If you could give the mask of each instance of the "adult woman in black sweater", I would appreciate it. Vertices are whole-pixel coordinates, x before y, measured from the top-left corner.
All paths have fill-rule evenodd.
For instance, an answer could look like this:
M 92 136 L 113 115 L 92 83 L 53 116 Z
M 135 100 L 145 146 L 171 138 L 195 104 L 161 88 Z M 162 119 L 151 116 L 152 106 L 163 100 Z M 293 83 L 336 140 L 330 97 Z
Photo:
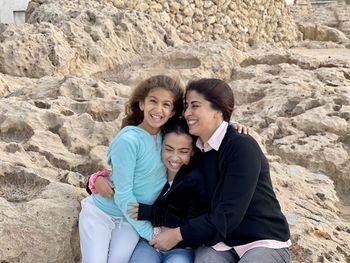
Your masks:
M 196 145 L 201 151 L 197 164 L 202 170 L 206 187 L 210 200 L 210 211 L 188 221 L 190 222 L 179 227 L 165 229 L 150 242 L 155 248 L 164 250 L 171 249 L 179 242 L 184 241 L 197 248 L 194 261 L 199 263 L 214 262 L 291 262 L 289 250 L 290 242 L 289 227 L 274 193 L 270 177 L 268 162 L 255 140 L 248 135 L 238 133 L 228 125 L 234 106 L 233 92 L 226 82 L 216 79 L 202 79 L 190 83 L 186 90 L 186 108 L 184 115 L 192 135 L 199 136 Z

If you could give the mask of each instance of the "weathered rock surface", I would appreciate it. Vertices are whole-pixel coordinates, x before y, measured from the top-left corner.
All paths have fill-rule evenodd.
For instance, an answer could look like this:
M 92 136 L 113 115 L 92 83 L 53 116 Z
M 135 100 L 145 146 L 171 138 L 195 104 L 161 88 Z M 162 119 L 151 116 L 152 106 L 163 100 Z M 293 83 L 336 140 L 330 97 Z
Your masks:
M 195 24 L 201 12 L 214 12 L 212 17 L 202 15 L 202 25 L 220 25 L 218 13 L 234 1 L 183 1 L 181 6 L 175 1 L 70 1 L 36 0 L 31 2 L 27 16 L 28 24 L 17 26 L 0 24 L 0 248 L 0 262 L 80 262 L 80 255 L 77 222 L 81 199 L 85 196 L 85 176 L 99 169 L 110 169 L 106 163 L 106 148 L 119 129 L 125 102 L 137 81 L 154 74 L 165 73 L 179 78 L 185 83 L 191 79 L 202 77 L 216 77 L 226 79 L 233 88 L 237 103 L 234 118 L 252 127 L 258 140 L 269 158 L 275 190 L 291 228 L 293 262 L 350 262 L 350 163 L 350 53 L 341 42 L 342 49 L 285 49 L 268 46 L 247 50 L 247 34 L 255 41 L 273 39 L 278 47 L 284 41 L 292 45 L 297 33 L 295 25 L 289 17 L 282 1 L 235 1 L 234 5 L 247 16 L 247 22 L 242 18 L 241 25 L 251 25 L 248 10 L 264 7 L 272 18 L 270 26 L 260 24 L 262 17 L 252 16 L 260 20 L 256 35 L 247 33 L 236 34 L 237 41 L 225 36 L 226 31 L 201 30 L 201 24 Z M 282 35 L 275 39 L 272 32 L 277 27 Z M 312 44 L 323 48 L 325 42 L 317 41 Z M 204 35 L 192 34 L 188 28 Z M 285 16 L 279 19 L 278 10 Z M 241 30 L 236 22 L 234 30 Z
M 350 5 L 343 3 L 333 3 L 321 5 L 311 5 L 309 0 L 302 4 L 304 5 L 295 5 L 289 7 L 298 27 L 300 31 L 300 38 L 308 41 L 301 41 L 295 45 L 299 46 L 304 46 L 310 48 L 315 48 L 350 47 Z M 323 42 L 316 42 L 321 41 Z

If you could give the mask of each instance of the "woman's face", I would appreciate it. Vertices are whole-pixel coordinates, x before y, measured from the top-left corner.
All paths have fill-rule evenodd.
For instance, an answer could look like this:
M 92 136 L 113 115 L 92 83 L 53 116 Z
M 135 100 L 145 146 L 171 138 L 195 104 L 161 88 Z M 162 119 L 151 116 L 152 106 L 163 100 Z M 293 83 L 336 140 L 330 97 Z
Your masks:
M 186 109 L 184 113 L 185 118 L 189 127 L 189 132 L 193 135 L 198 136 L 203 142 L 207 142 L 211 136 L 222 122 L 223 120 L 221 111 L 216 110 L 212 108 L 209 101 L 204 98 L 204 96 L 196 91 L 189 91 L 186 95 L 186 100 L 185 105 Z
M 187 134 L 179 134 L 172 132 L 165 135 L 163 142 L 162 155 L 162 160 L 164 164 L 168 170 L 168 174 L 176 174 L 183 164 L 187 165 L 189 163 L 190 159 L 193 154 L 192 137 Z

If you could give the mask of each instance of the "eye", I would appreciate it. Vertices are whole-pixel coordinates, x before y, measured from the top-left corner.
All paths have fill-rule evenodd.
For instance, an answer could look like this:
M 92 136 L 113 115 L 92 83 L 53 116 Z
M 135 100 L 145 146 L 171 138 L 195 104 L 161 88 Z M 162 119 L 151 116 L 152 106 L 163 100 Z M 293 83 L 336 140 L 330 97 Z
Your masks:
M 157 100 L 153 99 L 148 100 L 152 103 L 156 103 L 156 101 Z
M 165 103 L 162 105 L 166 108 L 170 108 L 171 106 L 171 104 L 169 103 Z
M 183 154 L 188 154 L 189 152 L 189 150 L 181 150 L 180 153 Z

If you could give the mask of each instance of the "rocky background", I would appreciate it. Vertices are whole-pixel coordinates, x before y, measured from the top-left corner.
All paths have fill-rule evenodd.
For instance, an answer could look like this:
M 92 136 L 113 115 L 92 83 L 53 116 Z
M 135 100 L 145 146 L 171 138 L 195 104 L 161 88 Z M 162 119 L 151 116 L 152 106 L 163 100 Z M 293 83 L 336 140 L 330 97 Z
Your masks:
M 179 78 L 185 83 L 189 80 L 201 77 L 215 77 L 225 79 L 233 88 L 237 103 L 234 118 L 254 129 L 254 135 L 265 151 L 270 161 L 273 183 L 292 232 L 292 253 L 294 262 L 350 262 L 350 164 L 349 160 L 350 148 L 350 6 L 341 5 L 312 6 L 308 4 L 286 7 L 283 0 L 222 0 L 134 1 L 112 0 L 33 0 L 27 9 L 27 23 L 19 26 L 0 24 L 0 263 L 31 262 L 80 262 L 80 255 L 77 222 L 81 199 L 85 196 L 85 177 L 98 169 L 107 169 L 106 152 L 109 143 L 120 127 L 124 103 L 138 81 L 151 75 L 163 73 Z

